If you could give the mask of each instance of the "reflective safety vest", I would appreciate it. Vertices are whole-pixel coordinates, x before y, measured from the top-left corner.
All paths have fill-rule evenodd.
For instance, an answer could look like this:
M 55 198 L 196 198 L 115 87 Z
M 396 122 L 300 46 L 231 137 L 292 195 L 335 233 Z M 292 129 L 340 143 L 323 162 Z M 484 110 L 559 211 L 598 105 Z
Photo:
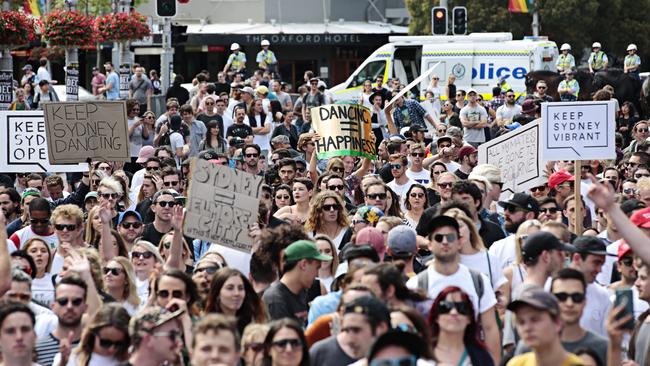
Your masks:
M 576 79 L 573 79 L 569 80 L 565 80 L 561 81 L 559 87 L 560 89 L 564 89 L 568 88 L 572 90 L 575 97 L 578 97 L 579 91 L 580 89 L 579 84 Z
M 500 88 L 502 92 L 509 91 L 507 90 L 512 90 L 512 88 L 508 83 L 504 81 L 504 82 L 499 85 Z
M 241 51 L 237 54 L 232 53 L 229 57 L 231 64 L 230 68 L 234 70 L 238 70 L 244 66 L 245 66 L 246 59 L 245 55 Z
M 599 51 L 598 53 L 593 53 L 592 51 L 591 57 L 592 65 L 592 69 L 597 70 L 602 69 L 605 65 L 604 59 L 605 55 L 603 51 Z
M 632 55 L 629 55 L 625 56 L 624 64 L 628 67 L 633 66 L 640 65 L 641 61 L 639 56 L 636 54 Z
M 565 55 L 561 54 L 558 59 L 556 65 L 556 67 L 561 68 L 564 70 L 572 68 L 575 64 L 575 60 L 573 55 L 569 54 Z
M 263 62 L 268 65 L 274 64 L 276 60 L 274 53 L 270 50 L 266 51 L 266 52 L 263 50 L 258 53 L 258 54 L 257 58 L 258 62 Z

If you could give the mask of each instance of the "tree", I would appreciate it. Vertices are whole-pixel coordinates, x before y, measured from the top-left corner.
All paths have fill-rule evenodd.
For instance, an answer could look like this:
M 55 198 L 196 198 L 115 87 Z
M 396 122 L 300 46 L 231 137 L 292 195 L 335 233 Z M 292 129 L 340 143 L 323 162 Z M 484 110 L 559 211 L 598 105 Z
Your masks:
M 405 0 L 406 6 L 408 11 L 411 16 L 411 20 L 409 23 L 409 35 L 431 35 L 431 14 L 432 4 L 431 0 Z

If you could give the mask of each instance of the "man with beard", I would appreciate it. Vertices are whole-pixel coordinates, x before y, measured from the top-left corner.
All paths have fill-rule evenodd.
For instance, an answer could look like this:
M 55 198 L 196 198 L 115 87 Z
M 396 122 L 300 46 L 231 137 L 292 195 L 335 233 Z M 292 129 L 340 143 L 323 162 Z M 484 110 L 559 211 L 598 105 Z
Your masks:
M 457 286 L 467 293 L 472 301 L 475 314 L 480 318 L 488 349 L 497 365 L 500 360 L 501 349 L 500 337 L 495 315 L 496 298 L 489 279 L 486 275 L 475 271 L 461 264 L 459 255 L 462 245 L 459 239 L 459 225 L 456 219 L 446 216 L 440 215 L 429 221 L 426 230 L 429 234 L 429 248 L 435 259 L 432 264 L 424 271 L 408 280 L 407 287 L 414 290 L 418 289 L 423 290 L 434 299 L 440 291 L 449 286 Z
M 539 206 L 536 200 L 526 193 L 516 193 L 507 201 L 500 201 L 499 205 L 504 208 L 505 226 L 506 231 L 511 234 L 516 233 L 518 228 L 524 221 L 534 219 L 538 216 L 539 210 Z M 505 238 L 495 242 L 489 249 L 489 253 L 499 258 L 503 269 L 507 268 L 516 258 L 516 246 L 515 235 L 510 235 Z
M 520 105 L 515 102 L 515 94 L 513 90 L 508 90 L 505 92 L 506 96 L 505 103 L 496 109 L 496 121 L 499 126 L 504 126 L 512 123 L 513 117 L 521 113 L 522 109 Z
M 244 167 L 247 172 L 255 175 L 259 175 L 260 173 L 259 163 L 261 152 L 259 145 L 255 144 L 246 144 L 243 148 L 243 152 L 245 164 Z
M 142 235 L 144 229 L 144 225 L 140 214 L 136 211 L 131 210 L 127 210 L 119 215 L 117 231 L 125 241 L 125 244 L 130 254 L 133 247 L 135 240 Z
M 462 165 L 454 172 L 459 178 L 464 180 L 468 179 L 469 175 L 472 171 L 474 167 L 478 164 L 478 150 L 470 145 L 466 145 L 461 148 L 458 153 L 458 160 Z
M 21 198 L 17 191 L 13 188 L 6 188 L 0 195 L 0 206 L 5 216 L 7 223 L 12 222 L 20 216 L 20 202 Z

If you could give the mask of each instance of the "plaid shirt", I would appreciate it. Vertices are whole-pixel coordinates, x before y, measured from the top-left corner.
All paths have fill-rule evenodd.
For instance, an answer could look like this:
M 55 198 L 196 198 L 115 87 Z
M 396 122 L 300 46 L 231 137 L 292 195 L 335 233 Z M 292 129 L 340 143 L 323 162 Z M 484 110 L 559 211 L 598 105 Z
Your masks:
M 409 99 L 405 99 L 402 108 L 396 105 L 393 114 L 393 118 L 394 122 L 399 130 L 404 127 L 409 127 L 413 125 L 418 125 L 427 128 L 425 123 L 424 118 L 427 114 L 426 110 L 420 105 L 417 101 Z

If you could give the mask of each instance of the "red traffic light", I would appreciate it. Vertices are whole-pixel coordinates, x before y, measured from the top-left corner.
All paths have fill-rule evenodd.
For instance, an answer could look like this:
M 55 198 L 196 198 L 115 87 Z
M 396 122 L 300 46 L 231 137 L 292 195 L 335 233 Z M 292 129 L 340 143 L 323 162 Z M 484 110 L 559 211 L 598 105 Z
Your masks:
M 435 12 L 435 15 L 436 19 L 440 19 L 444 18 L 445 15 L 443 11 L 441 10 L 439 10 Z
M 178 0 L 178 3 L 181 4 L 186 4 L 190 2 L 190 0 Z

